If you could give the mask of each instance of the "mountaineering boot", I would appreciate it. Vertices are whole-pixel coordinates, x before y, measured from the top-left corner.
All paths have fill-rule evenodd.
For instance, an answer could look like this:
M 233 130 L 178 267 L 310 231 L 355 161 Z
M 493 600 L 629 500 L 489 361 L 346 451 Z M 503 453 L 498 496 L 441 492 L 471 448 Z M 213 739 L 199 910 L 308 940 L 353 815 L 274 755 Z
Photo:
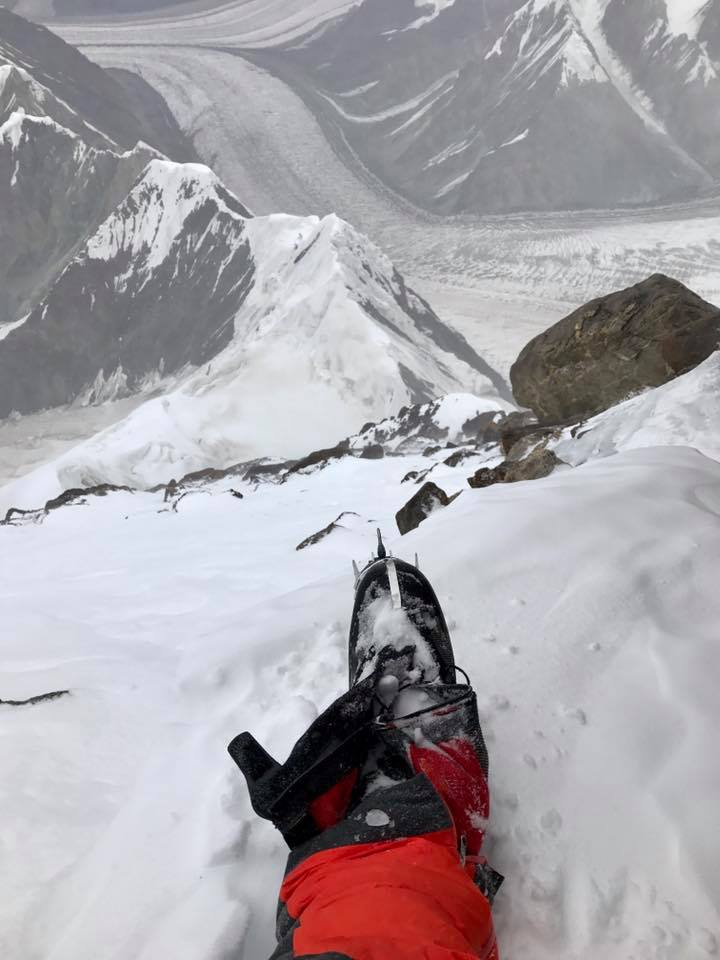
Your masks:
M 476 696 L 469 682 L 457 683 L 453 649 L 443 612 L 432 586 L 417 567 L 388 556 L 378 530 L 378 555 L 358 577 L 349 644 L 350 682 L 364 682 L 374 677 L 377 701 L 373 744 L 360 779 L 360 792 L 365 796 L 393 783 L 424 773 L 448 807 L 455 827 L 460 858 L 491 901 L 502 879 L 487 866 L 481 851 L 489 816 L 488 755 L 478 716 Z
M 351 687 L 369 676 L 396 675 L 401 684 L 411 681 L 418 683 L 438 682 L 451 684 L 455 682 L 455 666 L 452 645 L 442 609 L 430 583 L 417 567 L 387 555 L 378 530 L 378 555 L 357 577 L 349 640 L 349 682 Z

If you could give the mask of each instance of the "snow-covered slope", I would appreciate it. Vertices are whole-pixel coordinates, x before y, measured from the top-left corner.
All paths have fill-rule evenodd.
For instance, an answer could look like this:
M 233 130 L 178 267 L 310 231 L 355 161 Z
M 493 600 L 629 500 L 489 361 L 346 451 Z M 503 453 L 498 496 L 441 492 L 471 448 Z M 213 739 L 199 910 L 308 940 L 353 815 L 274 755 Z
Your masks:
M 660 387 L 649 390 L 610 409 L 590 420 L 571 435 L 569 431 L 555 445 L 556 452 L 566 463 L 578 464 L 593 459 L 610 456 L 621 451 L 654 446 L 689 446 L 720 462 L 720 352 L 716 352 L 695 369 Z
M 20 699 L 69 688 L 71 696 L 25 708 L 0 707 L 4 735 L 0 741 L 5 788 L 1 793 L 0 950 L 3 956 L 59 960 L 157 960 L 216 960 L 221 956 L 267 957 L 272 952 L 275 900 L 286 854 L 280 836 L 253 815 L 244 785 L 224 747 L 239 730 L 250 729 L 281 759 L 310 720 L 344 687 L 346 635 L 351 604 L 350 560 L 367 558 L 379 523 L 396 555 L 419 558 L 445 605 L 460 662 L 476 683 L 491 756 L 493 807 L 489 854 L 508 879 L 495 906 L 502 955 L 519 960 L 708 960 L 718 951 L 718 777 L 717 624 L 720 618 L 716 563 L 720 548 L 720 467 L 693 450 L 651 449 L 627 453 L 535 482 L 470 492 L 461 469 L 444 468 L 436 482 L 461 497 L 402 540 L 392 535 L 395 512 L 409 496 L 401 476 L 426 462 L 422 456 L 340 461 L 315 475 L 244 490 L 244 501 L 229 495 L 229 481 L 185 497 L 174 514 L 159 494 L 121 494 L 53 512 L 41 526 L 0 527 L 0 617 L 5 633 L 2 699 Z M 347 509 L 362 518 L 298 554 L 294 547 Z

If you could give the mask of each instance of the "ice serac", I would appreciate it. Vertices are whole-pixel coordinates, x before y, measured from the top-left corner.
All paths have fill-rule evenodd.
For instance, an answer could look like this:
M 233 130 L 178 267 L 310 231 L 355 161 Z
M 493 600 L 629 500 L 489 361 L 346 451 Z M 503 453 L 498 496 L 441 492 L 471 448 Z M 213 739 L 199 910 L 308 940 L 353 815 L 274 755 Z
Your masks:
M 665 0 L 529 0 L 430 2 L 366 0 L 331 27 L 279 56 L 265 55 L 265 62 L 292 80 L 288 57 L 297 65 L 306 92 L 309 80 L 315 90 L 314 105 L 377 176 L 417 205 L 441 213 L 616 207 L 687 197 L 717 185 L 717 56 L 703 31 L 710 33 L 715 0 L 692 21 L 698 25 L 697 37 L 672 32 Z
M 0 124 L 0 306 L 0 327 L 16 323 L 30 313 L 84 240 L 126 195 L 154 153 L 142 144 L 129 152 L 91 146 L 85 140 L 47 116 L 30 117 L 19 108 Z M 12 82 L 17 76 L 11 68 L 4 73 Z M 0 387 L 0 395 L 5 388 L 4 382 Z

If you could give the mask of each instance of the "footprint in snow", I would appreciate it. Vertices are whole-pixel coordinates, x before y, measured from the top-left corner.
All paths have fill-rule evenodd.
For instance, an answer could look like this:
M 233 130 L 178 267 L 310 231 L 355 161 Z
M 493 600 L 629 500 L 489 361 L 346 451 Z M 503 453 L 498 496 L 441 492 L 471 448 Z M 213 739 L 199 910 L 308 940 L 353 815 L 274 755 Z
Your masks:
M 491 697 L 491 706 L 498 711 L 507 711 L 511 705 L 509 699 L 505 696 L 496 694 Z
M 540 825 L 546 833 L 552 836 L 557 836 L 561 829 L 563 824 L 562 818 L 559 812 L 553 808 L 541 816 L 540 821 Z
M 697 933 L 696 938 L 698 945 L 704 952 L 710 956 L 716 956 L 720 950 L 720 944 L 716 935 L 706 928 L 703 928 Z
M 576 721 L 579 725 L 584 726 L 588 725 L 588 720 L 586 712 L 581 707 L 561 707 L 561 715 L 569 719 Z

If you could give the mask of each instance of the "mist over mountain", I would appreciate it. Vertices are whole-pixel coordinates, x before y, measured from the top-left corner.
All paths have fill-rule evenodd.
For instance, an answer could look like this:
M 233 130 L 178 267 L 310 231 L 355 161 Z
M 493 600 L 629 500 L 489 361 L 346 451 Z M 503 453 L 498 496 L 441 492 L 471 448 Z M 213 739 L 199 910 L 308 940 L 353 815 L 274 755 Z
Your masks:
M 681 4 L 668 0 L 526 0 L 427 0 L 365 0 L 339 20 L 266 60 L 283 73 L 290 58 L 301 71 L 314 107 L 380 179 L 421 207 L 444 214 L 612 207 L 676 200 L 720 189 L 720 70 L 718 0 Z

